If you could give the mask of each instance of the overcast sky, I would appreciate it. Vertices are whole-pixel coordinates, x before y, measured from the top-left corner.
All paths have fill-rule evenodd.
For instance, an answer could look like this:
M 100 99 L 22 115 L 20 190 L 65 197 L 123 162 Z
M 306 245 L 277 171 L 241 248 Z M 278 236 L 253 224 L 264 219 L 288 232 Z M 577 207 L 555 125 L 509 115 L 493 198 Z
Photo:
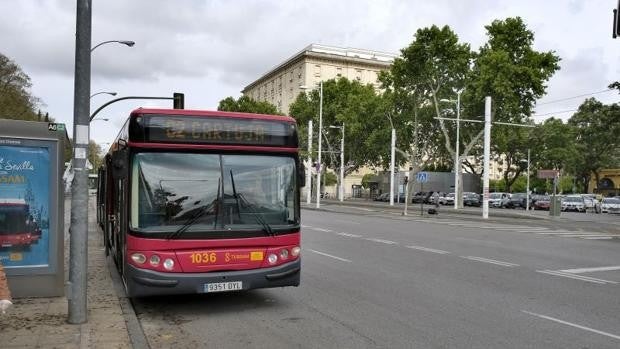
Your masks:
M 170 0 L 93 0 L 92 46 L 106 40 L 132 40 L 137 43 L 133 48 L 110 43 L 93 51 L 91 92 L 114 91 L 120 95 L 171 96 L 174 91 L 185 93 L 186 108 L 215 109 L 219 101 L 228 96 L 238 97 L 242 88 L 276 65 L 311 43 L 376 50 L 396 53 L 411 42 L 416 29 L 432 25 L 449 25 L 462 40 L 476 49 L 486 41 L 484 26 L 494 20 L 520 15 L 535 34 L 535 47 L 539 50 L 554 50 L 561 58 L 561 69 L 548 83 L 548 94 L 539 102 L 537 122 L 554 115 L 568 119 L 573 112 L 558 112 L 576 109 L 585 97 L 556 102 L 557 100 L 606 90 L 610 82 L 620 79 L 620 39 L 611 39 L 612 11 L 618 0 L 513 1 L 467 0 L 336 1 L 248 1 Z M 76 3 L 70 0 L 0 0 L 0 51 L 18 64 L 32 78 L 32 93 L 45 103 L 45 108 L 57 121 L 66 123 L 72 132 Z M 130 111 L 140 106 L 171 106 L 171 102 L 127 101 L 118 103 L 101 112 L 100 117 L 111 119 L 92 123 L 91 138 L 100 143 L 112 141 Z M 614 90 L 593 95 L 605 103 L 620 102 L 620 95 Z M 92 98 L 91 112 L 111 97 L 104 94 Z

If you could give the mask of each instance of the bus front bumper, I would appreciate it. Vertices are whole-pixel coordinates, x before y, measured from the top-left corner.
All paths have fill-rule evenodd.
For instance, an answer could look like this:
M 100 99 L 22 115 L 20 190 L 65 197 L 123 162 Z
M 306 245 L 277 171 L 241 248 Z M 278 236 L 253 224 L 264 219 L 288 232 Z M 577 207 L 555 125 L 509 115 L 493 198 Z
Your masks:
M 300 282 L 301 259 L 296 260 L 276 267 L 247 270 L 203 273 L 166 273 L 137 268 L 126 263 L 126 289 L 128 297 L 137 297 L 162 295 L 205 293 L 206 285 L 212 283 L 242 282 L 242 290 L 247 290 L 261 288 L 292 286 L 298 286 Z

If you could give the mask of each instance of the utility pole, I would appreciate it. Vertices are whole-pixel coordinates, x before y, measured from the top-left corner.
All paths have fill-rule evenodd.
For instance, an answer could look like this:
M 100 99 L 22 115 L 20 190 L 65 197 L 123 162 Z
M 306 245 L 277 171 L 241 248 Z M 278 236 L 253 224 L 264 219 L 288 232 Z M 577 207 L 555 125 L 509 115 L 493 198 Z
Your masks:
M 322 115 L 323 93 L 323 83 L 321 80 L 320 85 L 320 95 L 319 118 L 318 142 L 318 171 L 317 176 L 316 205 L 316 209 L 320 208 L 320 204 L 321 178 L 322 165 L 321 161 L 322 151 Z
M 462 200 L 462 196 L 459 183 L 460 179 L 461 166 L 460 161 L 460 149 L 459 151 L 460 141 L 459 137 L 460 129 L 460 98 L 462 90 L 457 92 L 457 107 L 456 130 L 455 158 L 455 178 L 454 180 L 455 192 L 454 209 L 457 209 L 461 207 L 460 203 Z
M 308 154 L 306 174 L 306 195 L 307 205 L 311 204 L 311 182 L 312 154 L 312 134 L 313 124 L 312 120 L 309 120 L 308 125 Z
M 530 198 L 530 150 L 528 147 L 527 158 L 527 175 L 526 194 L 526 211 L 529 212 L 530 206 L 529 208 Z
M 87 286 L 88 199 L 88 173 L 86 166 L 88 155 L 89 136 L 91 53 L 92 0 L 78 0 L 76 15 L 76 40 L 75 63 L 74 92 L 74 126 L 73 133 L 74 149 L 72 163 L 74 174 L 72 186 L 70 235 L 70 262 L 68 295 L 68 322 L 72 324 L 81 324 L 87 322 Z
M 484 148 L 483 179 L 483 219 L 488 219 L 489 207 L 489 181 L 490 159 L 490 149 L 491 127 L 491 97 L 487 96 L 485 99 L 485 110 L 484 133 Z
M 395 153 L 396 135 L 395 130 L 396 129 L 392 128 L 391 133 L 391 142 L 390 175 L 390 205 L 393 206 L 394 204 L 394 181 Z
M 343 202 L 344 198 L 344 150 L 345 125 L 343 121 L 342 128 L 341 148 L 340 155 L 340 180 L 339 197 L 339 201 Z

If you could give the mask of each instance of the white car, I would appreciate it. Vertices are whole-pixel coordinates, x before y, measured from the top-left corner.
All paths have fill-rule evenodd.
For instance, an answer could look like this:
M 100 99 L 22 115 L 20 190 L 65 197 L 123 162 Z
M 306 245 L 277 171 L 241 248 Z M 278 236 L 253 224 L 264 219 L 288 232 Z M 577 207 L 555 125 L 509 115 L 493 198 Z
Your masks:
M 586 212 L 586 205 L 585 201 L 583 197 L 578 195 L 573 195 L 575 196 L 567 196 L 562 199 L 561 208 L 562 211 L 569 211 Z
M 496 192 L 489 194 L 489 206 L 492 207 L 505 207 L 507 203 L 510 198 L 510 194 L 508 193 Z
M 620 214 L 620 199 L 614 198 L 603 198 L 601 206 L 601 212 L 606 213 L 613 213 Z

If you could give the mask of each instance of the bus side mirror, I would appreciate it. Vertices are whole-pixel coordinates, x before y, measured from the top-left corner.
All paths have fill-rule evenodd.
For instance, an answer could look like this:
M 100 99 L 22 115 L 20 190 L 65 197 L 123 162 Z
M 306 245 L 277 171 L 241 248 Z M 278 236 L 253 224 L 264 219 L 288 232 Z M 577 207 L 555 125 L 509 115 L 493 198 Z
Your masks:
M 127 177 L 128 157 L 128 153 L 127 149 L 121 149 L 123 150 L 118 150 L 113 153 L 111 162 L 112 168 L 112 174 L 114 179 L 124 179 Z

